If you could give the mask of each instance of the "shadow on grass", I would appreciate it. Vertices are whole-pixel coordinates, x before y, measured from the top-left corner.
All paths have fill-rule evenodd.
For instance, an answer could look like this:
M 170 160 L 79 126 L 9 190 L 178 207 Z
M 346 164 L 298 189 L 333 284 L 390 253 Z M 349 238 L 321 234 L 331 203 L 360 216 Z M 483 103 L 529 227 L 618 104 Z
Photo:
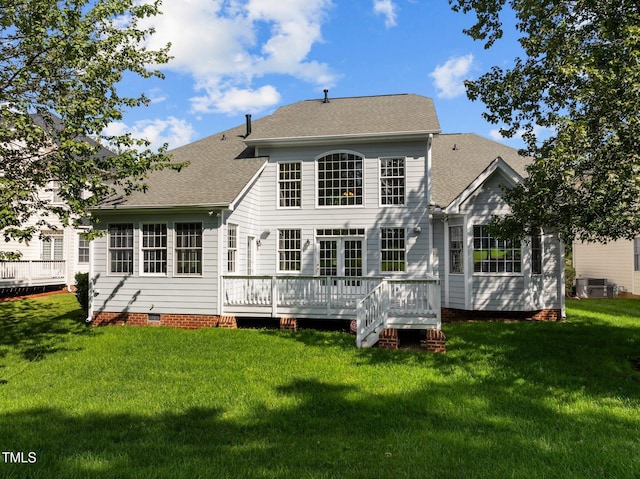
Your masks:
M 434 368 L 444 374 L 466 367 L 469 375 L 500 385 L 529 384 L 545 388 L 562 389 L 568 393 L 583 392 L 598 396 L 618 397 L 627 385 L 637 386 L 640 382 L 640 372 L 634 368 L 634 360 L 640 359 L 640 301 L 629 302 L 607 300 L 603 302 L 582 302 L 572 304 L 576 321 L 550 322 L 523 321 L 519 322 L 464 322 L 443 324 L 443 330 L 447 337 L 447 354 L 435 354 L 416 349 L 389 351 L 376 348 L 358 350 L 355 365 L 417 364 Z M 346 333 L 303 330 L 296 332 L 265 331 L 265 333 L 287 338 L 312 347 L 331 347 L 343 350 L 354 350 L 356 337 Z M 622 311 L 627 315 L 624 322 L 617 323 L 600 318 L 603 313 L 610 316 Z
M 0 358 L 11 352 L 28 361 L 40 360 L 50 354 L 63 349 L 69 335 L 84 334 L 90 334 L 91 330 L 82 321 L 82 311 L 73 302 L 74 298 L 57 298 L 51 301 L 45 300 L 23 300 L 4 303 L 0 304 Z
M 0 416 L 4 450 L 36 452 L 37 464 L 0 464 L 0 473 L 7 472 L 10 477 L 54 477 L 131 478 L 146 477 L 287 478 L 291 477 L 340 478 L 394 477 L 413 478 L 442 477 L 458 478 L 495 477 L 630 477 L 640 469 L 640 444 L 637 439 L 639 420 L 610 412 L 582 411 L 567 415 L 538 397 L 464 381 L 426 385 L 412 394 L 365 394 L 355 386 L 329 384 L 315 379 L 295 379 L 277 389 L 280 404 L 258 404 L 240 416 L 216 404 L 154 415 L 106 413 L 67 414 L 55 409 L 27 410 Z

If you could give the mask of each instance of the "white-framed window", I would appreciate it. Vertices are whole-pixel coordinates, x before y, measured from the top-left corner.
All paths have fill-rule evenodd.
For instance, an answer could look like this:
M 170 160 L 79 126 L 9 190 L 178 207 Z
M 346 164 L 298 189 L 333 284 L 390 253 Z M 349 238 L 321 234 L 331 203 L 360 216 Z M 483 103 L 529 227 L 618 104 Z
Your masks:
M 175 223 L 175 241 L 174 245 L 175 255 L 175 275 L 202 275 L 202 223 Z
M 464 241 L 463 226 L 449 226 L 449 272 L 453 274 L 464 274 Z
M 405 204 L 405 157 L 399 157 L 397 158 L 380 158 L 380 204 L 383 206 L 401 206 Z
M 363 180 L 363 158 L 355 153 L 339 152 L 325 155 L 317 160 L 317 204 L 322 207 L 339 206 L 360 206 L 364 205 Z
M 62 197 L 59 192 L 60 190 L 60 182 L 56 180 L 53 180 L 49 182 L 49 189 L 51 193 L 51 200 L 52 204 L 62 204 L 64 203 L 64 199 Z
M 474 263 L 474 272 L 479 273 L 521 273 L 521 250 L 520 241 L 507 240 L 495 238 L 490 235 L 486 226 L 478 225 L 473 226 L 474 236 L 474 249 L 473 253 Z
M 279 238 L 278 241 L 278 267 L 279 271 L 301 271 L 302 246 L 301 233 L 301 229 L 282 229 L 278 231 Z
M 109 238 L 109 268 L 110 273 L 116 273 L 133 274 L 133 245 L 134 241 L 133 224 L 129 223 L 123 224 L 111 224 L 108 226 Z
M 638 237 L 634 239 L 634 270 L 636 271 L 640 271 L 640 237 Z
M 405 228 L 381 228 L 381 270 L 383 273 L 392 272 L 406 272 L 406 255 L 405 232 Z
M 89 241 L 78 235 L 78 258 L 77 260 L 79 264 L 89 264 Z
M 42 240 L 41 259 L 44 260 L 50 260 L 59 261 L 64 260 L 64 232 L 50 230 L 42 232 L 48 237 Z
M 228 224 L 227 231 L 227 272 L 237 272 L 237 259 L 238 237 L 238 228 L 236 224 Z
M 278 177 L 279 207 L 284 208 L 297 208 L 301 207 L 302 187 L 301 172 L 302 162 L 291 162 L 289 163 L 278 163 Z
M 255 274 L 256 270 L 256 261 L 257 249 L 256 240 L 254 236 L 247 236 L 247 275 L 251 275 Z
M 142 224 L 140 232 L 141 236 L 141 242 L 140 244 L 141 252 L 142 274 L 158 274 L 165 275 L 167 272 L 167 225 L 163 223 L 151 223 L 149 224 Z

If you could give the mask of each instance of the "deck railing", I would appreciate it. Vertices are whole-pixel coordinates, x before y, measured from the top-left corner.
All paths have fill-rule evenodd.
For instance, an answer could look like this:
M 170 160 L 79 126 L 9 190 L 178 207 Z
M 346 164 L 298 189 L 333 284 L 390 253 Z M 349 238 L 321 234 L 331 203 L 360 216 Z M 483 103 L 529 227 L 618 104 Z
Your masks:
M 387 280 L 390 289 L 389 296 L 389 315 L 396 317 L 408 316 L 419 317 L 436 317 L 440 320 L 440 296 L 439 279 L 436 277 L 430 277 L 426 279 L 416 280 L 403 279 L 401 280 L 391 279 Z
M 355 311 L 358 302 L 378 285 L 383 279 L 378 277 L 320 276 L 223 276 L 224 304 L 226 310 L 245 307 L 264 308 L 271 307 L 273 316 L 277 316 L 280 309 L 287 308 L 325 309 L 329 312 L 346 309 Z
M 26 286 L 48 284 L 64 283 L 66 273 L 65 260 L 44 260 L 42 261 L 0 261 L 0 282 L 6 284 Z

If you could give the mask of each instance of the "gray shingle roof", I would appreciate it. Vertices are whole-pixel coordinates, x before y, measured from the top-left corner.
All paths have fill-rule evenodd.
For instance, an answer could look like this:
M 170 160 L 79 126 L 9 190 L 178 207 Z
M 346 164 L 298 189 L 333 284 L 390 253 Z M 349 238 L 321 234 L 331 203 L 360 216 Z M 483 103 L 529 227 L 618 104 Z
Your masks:
M 103 204 L 103 208 L 116 206 L 132 208 L 137 207 L 208 206 L 225 206 L 233 202 L 266 161 L 266 158 L 254 158 L 253 148 L 248 148 L 244 142 L 245 126 L 243 125 L 205 138 L 190 144 L 174 149 L 170 153 L 176 163 L 189 162 L 189 165 L 179 172 L 168 169 L 152 172 L 146 182 L 149 187 L 147 192 L 135 192 L 128 197 L 114 199 Z
M 411 133 L 426 132 L 435 133 L 441 130 L 432 99 L 412 94 L 341 98 L 330 98 L 327 104 L 322 99 L 302 101 L 279 108 L 274 114 L 263 119 L 260 128 L 256 128 L 249 138 L 249 142 L 258 140 L 293 138 L 312 138 L 332 136 L 350 136 L 392 133 Z
M 525 166 L 531 160 L 518 154 L 518 150 L 475 134 L 443 134 L 434 136 L 432 151 L 432 194 L 431 203 L 443 207 L 447 206 L 469 186 L 497 157 L 501 158 L 519 174 L 524 177 L 526 173 Z

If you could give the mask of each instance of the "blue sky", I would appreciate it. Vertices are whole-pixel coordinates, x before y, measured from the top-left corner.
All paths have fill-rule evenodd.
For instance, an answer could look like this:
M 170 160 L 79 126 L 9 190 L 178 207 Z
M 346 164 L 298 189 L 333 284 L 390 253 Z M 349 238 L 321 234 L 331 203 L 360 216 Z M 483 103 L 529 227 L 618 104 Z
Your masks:
M 452 12 L 446 0 L 165 0 L 162 7 L 164 14 L 149 20 L 157 33 L 147 41 L 150 48 L 157 48 L 171 41 L 173 61 L 160 67 L 167 77 L 163 80 L 142 80 L 128 77 L 122 89 L 135 95 L 142 91 L 152 100 L 148 107 L 127 111 L 122 121 L 111 125 L 109 131 L 113 133 L 129 131 L 148 138 L 156 147 L 166 141 L 173 148 L 243 123 L 247 112 L 258 118 L 270 114 L 280 106 L 303 100 L 323 97 L 323 88 L 328 88 L 330 98 L 401 93 L 413 93 L 434 98 L 443 133 L 474 132 L 516 147 L 522 146 L 519 140 L 500 140 L 496 125 L 487 124 L 481 117 L 483 104 L 467 100 L 462 83 L 464 79 L 475 79 L 494 65 L 510 66 L 520 51 L 513 31 L 507 31 L 505 37 L 488 50 L 462 33 L 463 28 L 473 25 L 476 16 Z

